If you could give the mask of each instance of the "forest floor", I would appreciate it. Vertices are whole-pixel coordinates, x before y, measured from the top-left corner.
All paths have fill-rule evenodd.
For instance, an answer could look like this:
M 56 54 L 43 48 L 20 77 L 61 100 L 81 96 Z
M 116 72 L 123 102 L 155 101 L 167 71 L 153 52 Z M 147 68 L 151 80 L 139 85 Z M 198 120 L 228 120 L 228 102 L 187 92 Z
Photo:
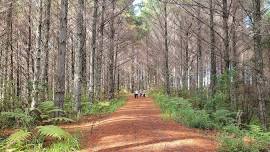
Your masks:
M 158 106 L 154 104 L 153 100 L 150 98 L 144 98 L 134 99 L 133 97 L 129 97 L 127 103 L 121 108 L 114 113 L 108 116 L 90 117 L 84 117 L 79 123 L 61 126 L 71 132 L 75 133 L 75 132 L 79 133 L 81 137 L 82 151 L 97 152 L 135 152 L 139 151 L 146 152 L 212 152 L 217 151 L 217 143 L 212 132 L 195 129 L 191 129 L 180 125 L 172 120 L 164 120 Z

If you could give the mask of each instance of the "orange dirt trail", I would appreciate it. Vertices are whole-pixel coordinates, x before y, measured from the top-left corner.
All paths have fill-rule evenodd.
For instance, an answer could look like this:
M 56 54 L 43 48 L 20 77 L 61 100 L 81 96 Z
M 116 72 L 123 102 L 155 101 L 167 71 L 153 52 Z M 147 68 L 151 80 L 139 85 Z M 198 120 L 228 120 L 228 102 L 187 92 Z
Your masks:
M 161 119 L 161 113 L 159 109 L 150 98 L 145 98 L 135 99 L 130 96 L 126 104 L 126 105 L 111 115 L 95 122 L 93 129 L 87 137 L 87 148 L 82 151 L 97 152 L 214 152 L 217 148 L 217 143 L 213 140 L 213 136 L 200 130 L 187 128 L 178 124 L 172 120 L 166 121 Z

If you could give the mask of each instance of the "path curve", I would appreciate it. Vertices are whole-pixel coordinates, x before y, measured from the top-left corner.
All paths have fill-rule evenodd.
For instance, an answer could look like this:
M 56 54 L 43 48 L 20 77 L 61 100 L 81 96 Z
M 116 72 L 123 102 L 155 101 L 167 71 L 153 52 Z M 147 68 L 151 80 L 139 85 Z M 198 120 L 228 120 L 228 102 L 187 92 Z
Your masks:
M 92 132 L 88 138 L 88 149 L 83 151 L 96 152 L 170 152 L 216 152 L 217 144 L 212 137 L 196 129 L 190 129 L 182 126 L 172 121 L 166 121 L 162 120 L 159 108 L 156 106 L 151 98 L 144 98 L 136 99 L 129 97 L 125 106 L 121 108 L 110 116 L 101 120 L 96 123 Z

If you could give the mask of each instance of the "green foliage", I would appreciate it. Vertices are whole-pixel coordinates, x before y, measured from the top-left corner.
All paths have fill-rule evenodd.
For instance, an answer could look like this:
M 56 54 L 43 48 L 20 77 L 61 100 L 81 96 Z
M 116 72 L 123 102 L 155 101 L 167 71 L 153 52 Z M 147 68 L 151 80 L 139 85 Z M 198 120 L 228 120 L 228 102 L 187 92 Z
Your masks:
M 219 92 L 211 101 L 205 103 L 202 99 L 204 98 L 196 98 L 194 105 L 194 97 L 190 100 L 177 97 L 171 97 L 165 96 L 162 92 L 154 93 L 152 91 L 151 95 L 155 98 L 155 100 L 160 106 L 162 113 L 167 117 L 172 118 L 178 122 L 190 127 L 206 129 L 219 129 L 222 133 L 218 136 L 218 140 L 220 144 L 219 151 L 224 152 L 258 152 L 270 149 L 270 132 L 265 132 L 257 125 L 251 125 L 248 130 L 243 130 L 235 125 L 235 121 L 236 113 L 226 109 L 226 104 L 223 104 L 224 98 L 223 93 Z M 197 106 L 198 101 L 205 104 L 204 106 Z
M 98 115 L 102 114 L 106 114 L 114 112 L 120 107 L 124 105 L 126 98 L 124 97 L 120 97 L 122 98 L 111 100 L 112 101 L 95 102 L 91 107 L 91 109 L 88 108 L 90 107 L 86 104 L 83 104 L 82 109 L 83 113 L 85 114 Z
M 1 112 L 0 119 L 1 127 L 2 128 L 12 127 L 15 128 L 32 128 L 36 126 L 38 124 L 48 124 L 66 122 L 73 122 L 73 120 L 69 118 L 65 117 L 64 118 L 65 111 L 62 110 L 54 106 L 54 103 L 51 101 L 47 101 L 39 104 L 38 107 L 33 110 L 30 111 L 29 109 L 21 110 L 23 109 L 17 109 L 13 112 Z M 63 114 L 59 117 L 55 117 L 55 112 L 59 112 Z
M 29 115 L 30 114 L 21 110 L 18 110 L 14 112 L 1 112 L 0 119 L 0 123 L 4 125 L 1 125 L 1 128 L 12 127 L 17 127 L 26 128 L 30 127 L 33 122 L 34 122 L 34 118 Z
M 56 112 L 57 113 L 61 113 L 61 115 L 64 115 L 65 113 L 66 112 L 62 110 L 55 106 L 53 101 L 47 101 L 40 103 L 37 108 L 36 108 L 32 111 L 31 111 L 35 117 L 36 117 L 39 122 L 49 124 L 53 123 L 68 122 L 74 122 L 73 120 L 66 117 L 61 116 L 57 117 L 54 116 Z
M 44 151 L 49 152 L 74 152 L 78 151 L 79 147 L 79 143 L 77 139 L 75 138 L 71 138 L 64 141 L 58 142 L 57 142 L 52 145 L 46 149 L 42 151 L 46 152 Z
M 214 128 L 214 126 L 211 121 L 210 119 L 210 115 L 204 110 L 197 110 L 192 107 L 192 103 L 188 100 L 182 98 L 172 97 L 165 96 L 161 94 L 156 94 L 155 96 L 154 94 L 155 100 L 160 106 L 162 113 L 172 118 L 178 122 L 182 123 L 190 127 L 199 128 L 210 129 Z
M 1 147 L 0 150 L 2 149 L 2 150 L 7 149 L 14 150 L 12 151 L 18 150 L 18 151 L 23 149 L 24 145 L 28 140 L 28 139 L 31 135 L 31 133 L 27 131 L 23 130 L 20 130 L 16 132 L 9 136 L 0 147 Z
M 216 125 L 217 123 L 216 127 L 218 128 L 222 128 L 221 127 L 233 124 L 235 121 L 236 114 L 225 109 L 219 109 L 213 113 L 212 113 L 211 117 L 212 115 L 213 121 Z
M 41 135 L 47 137 L 51 137 L 56 138 L 60 140 L 63 139 L 67 139 L 71 137 L 71 135 L 59 127 L 57 126 L 50 125 L 46 126 L 39 126 L 37 127 L 38 131 L 40 134 Z
M 49 151 L 54 152 L 65 151 L 63 152 L 75 151 L 79 148 L 79 144 L 77 139 L 72 136 L 67 132 L 56 126 L 51 125 L 47 126 L 40 126 L 31 132 L 20 130 L 9 136 L 0 146 L 0 151 L 29 151 L 42 152 Z M 47 145 L 44 142 L 48 139 L 53 141 L 51 144 Z M 37 135 L 36 133 L 36 129 L 38 133 Z
M 219 150 L 219 151 L 224 152 L 257 152 L 270 150 L 269 148 L 270 146 L 270 132 L 264 132 L 261 128 L 260 126 L 252 125 L 249 130 L 240 130 L 238 127 L 234 126 L 225 127 L 223 132 L 219 138 L 220 145 Z

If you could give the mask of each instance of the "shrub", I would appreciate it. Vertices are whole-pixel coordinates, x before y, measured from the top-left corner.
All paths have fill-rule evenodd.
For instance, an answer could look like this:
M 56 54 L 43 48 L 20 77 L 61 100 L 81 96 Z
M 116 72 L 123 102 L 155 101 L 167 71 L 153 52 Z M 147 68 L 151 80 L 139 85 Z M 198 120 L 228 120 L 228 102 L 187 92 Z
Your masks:
M 15 127 L 28 128 L 34 123 L 34 118 L 31 116 L 30 116 L 28 112 L 25 112 L 21 110 L 17 110 L 14 112 L 1 112 L 0 118 L 1 128 L 11 127 Z
M 47 101 L 40 103 L 37 108 L 31 111 L 32 115 L 36 118 L 36 120 L 43 124 L 50 124 L 54 123 L 54 124 L 62 122 L 73 122 L 73 120 L 63 116 L 65 113 L 66 112 L 62 110 L 55 106 L 53 101 Z M 58 117 L 55 117 L 55 113 L 60 113 L 62 114 Z
M 230 125 L 234 123 L 235 123 L 235 121 L 236 113 L 230 111 L 225 109 L 220 109 L 216 110 L 213 114 L 212 112 L 211 116 L 214 123 L 215 125 L 216 123 L 216 128 L 222 128 L 224 126 Z
M 12 127 L 15 128 L 33 128 L 38 124 L 54 124 L 62 122 L 73 122 L 73 120 L 66 117 L 64 117 L 65 111 L 62 110 L 54 106 L 54 105 L 53 101 L 47 101 L 39 104 L 38 107 L 32 110 L 26 109 L 24 111 L 20 109 L 17 109 L 13 112 L 1 112 L 0 119 L 1 127 L 2 128 Z M 58 112 L 62 113 L 62 115 L 58 117 L 54 117 L 56 112 Z
M 190 127 L 208 129 L 212 129 L 214 126 L 211 121 L 208 113 L 204 110 L 197 110 L 192 107 L 192 102 L 186 99 L 174 97 L 169 97 L 159 94 L 155 94 L 154 96 L 155 100 L 160 106 L 162 113 L 172 118 L 178 122 L 182 123 Z
M 224 152 L 257 152 L 269 150 L 270 142 L 270 132 L 265 132 L 258 126 L 252 125 L 249 130 L 242 130 L 235 126 L 228 126 L 223 129 L 223 133 L 220 135 L 219 140 L 220 144 L 219 151 Z

